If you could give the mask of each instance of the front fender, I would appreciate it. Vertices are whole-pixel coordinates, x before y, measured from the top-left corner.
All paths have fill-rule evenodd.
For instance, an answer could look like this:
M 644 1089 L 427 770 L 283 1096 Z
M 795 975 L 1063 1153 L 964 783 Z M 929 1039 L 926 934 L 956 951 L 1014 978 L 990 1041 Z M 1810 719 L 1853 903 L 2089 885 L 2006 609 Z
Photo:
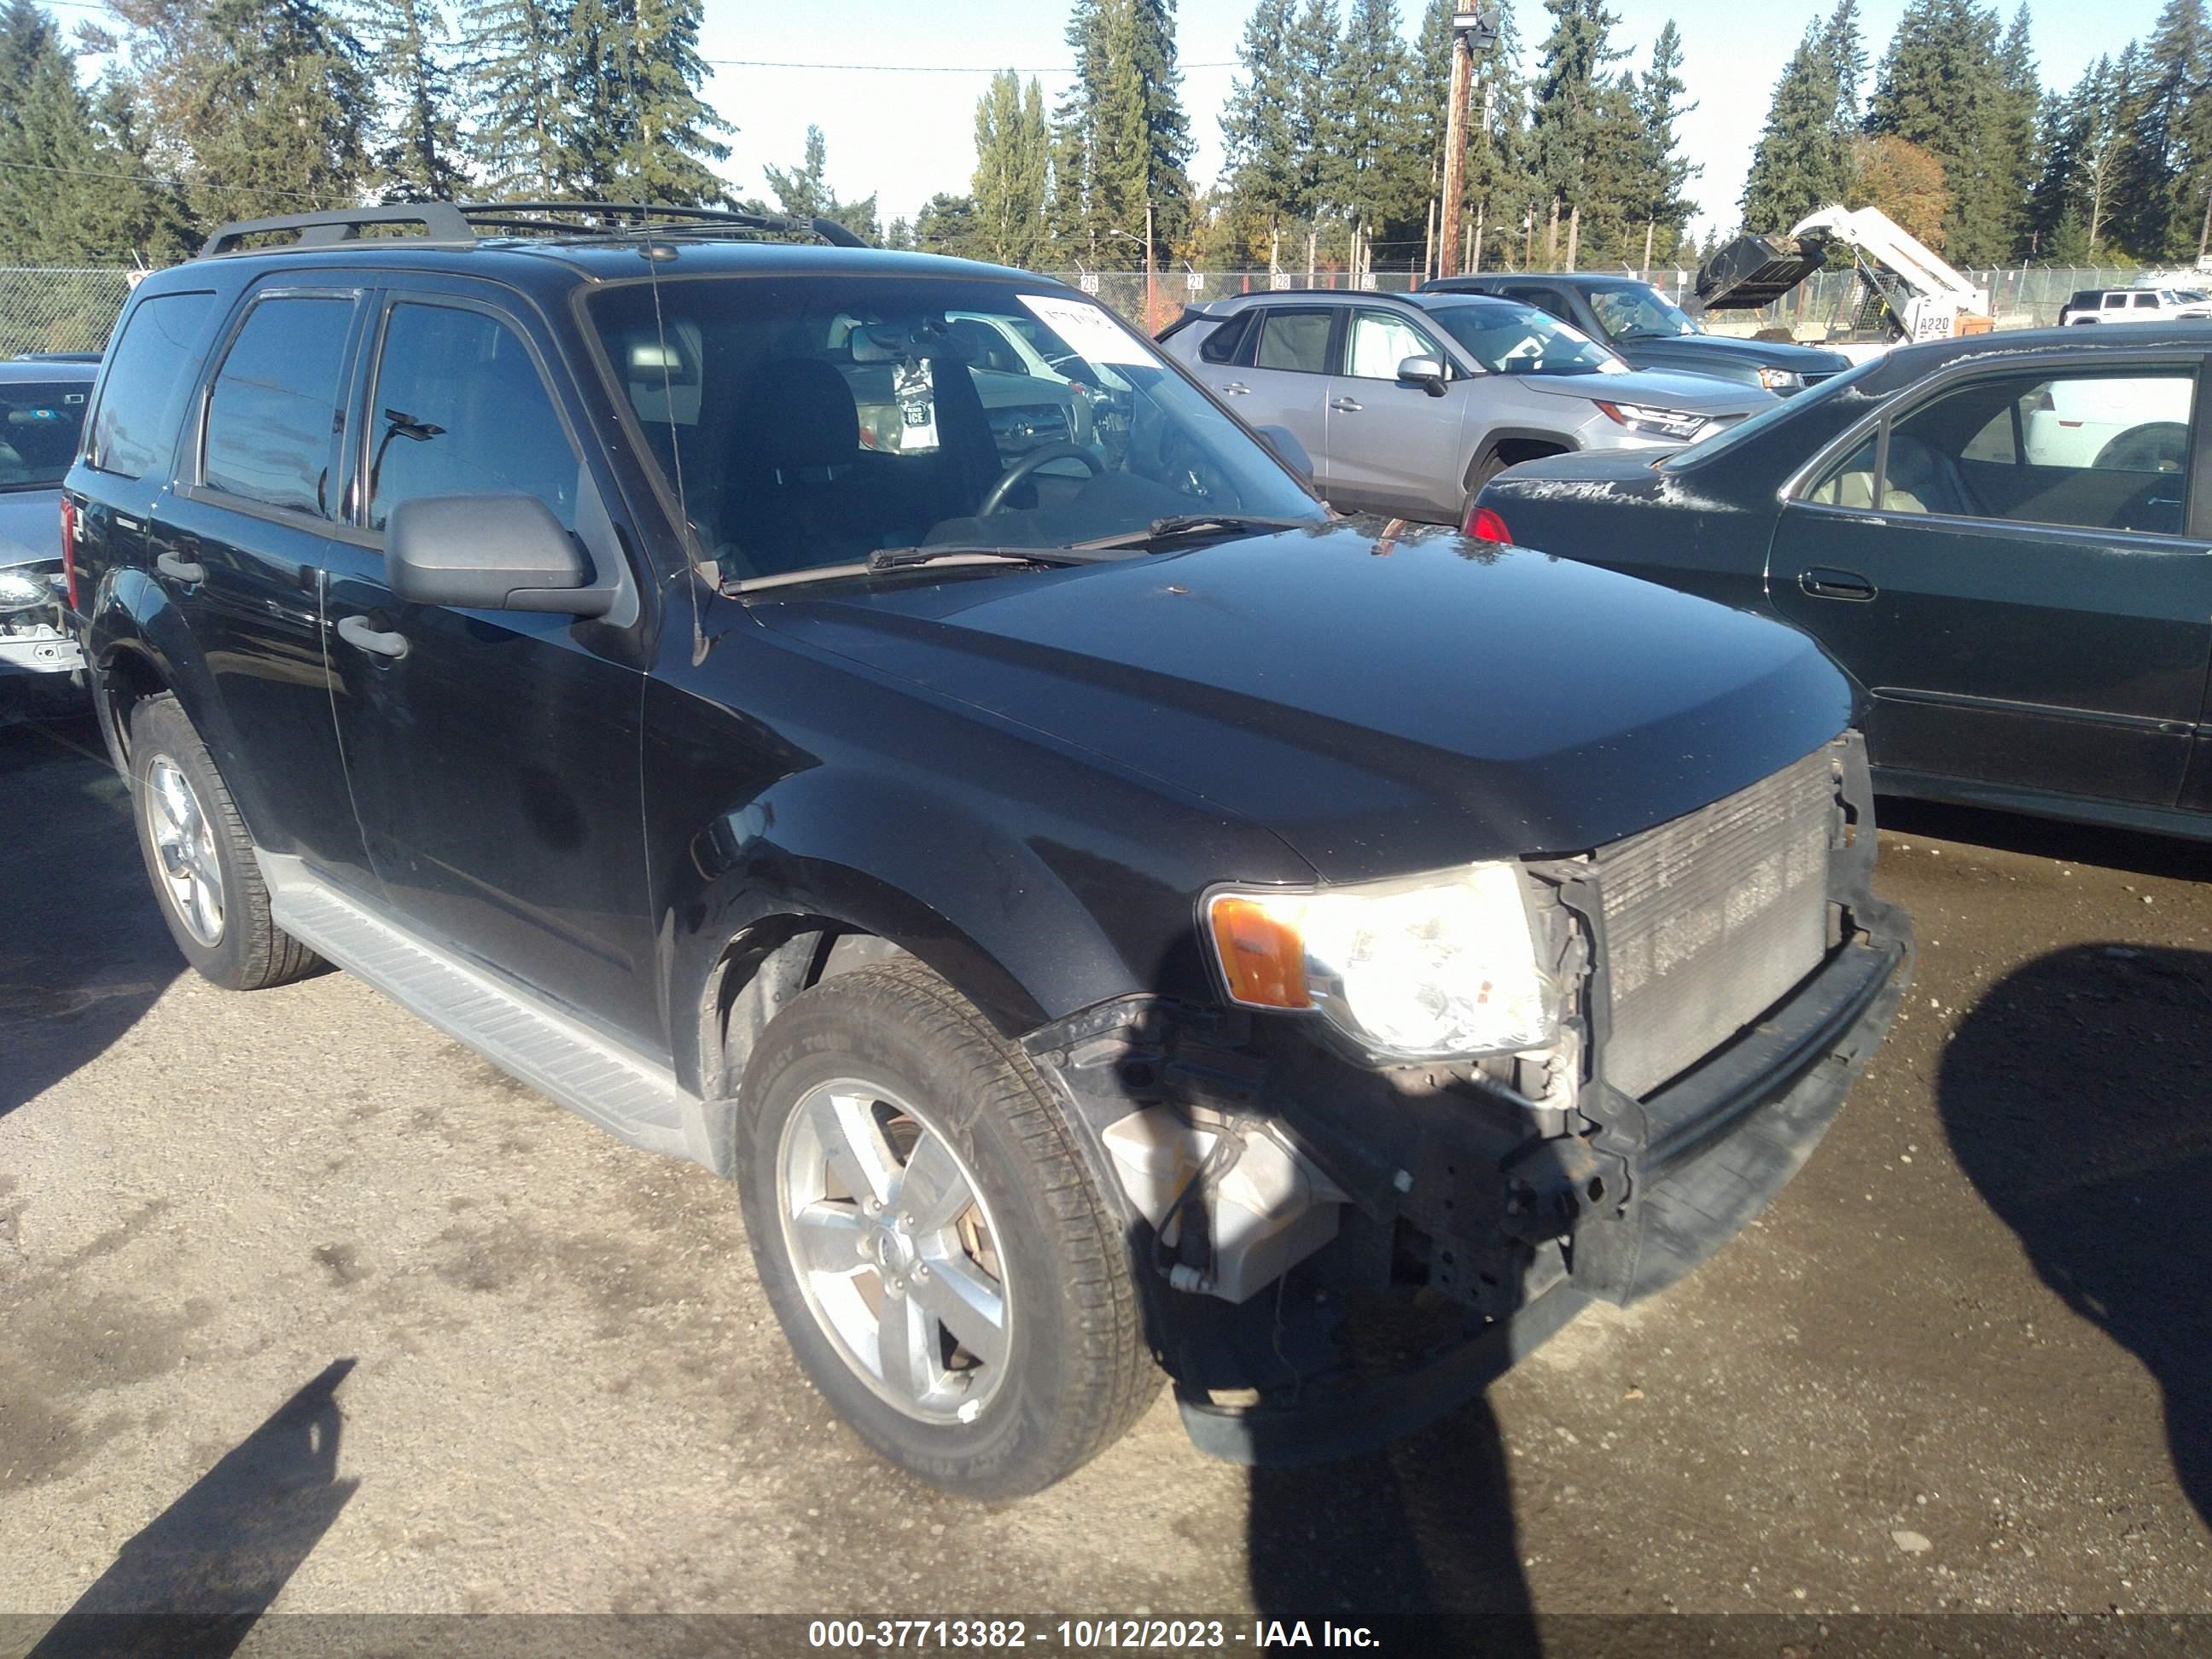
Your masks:
M 770 923 L 811 918 L 884 938 L 930 965 L 1011 1037 L 1084 1007 L 1180 978 L 1191 964 L 1164 960 L 1180 949 L 1195 956 L 1197 942 L 1188 895 L 1157 890 L 1121 912 L 1112 932 L 1074 890 L 1086 854 L 1019 835 L 912 779 L 814 769 L 785 777 L 757 797 L 718 813 L 692 837 L 665 891 L 659 916 L 676 1066 L 687 1087 L 705 1091 L 719 1073 L 719 1015 L 726 1000 L 720 969 L 732 945 Z

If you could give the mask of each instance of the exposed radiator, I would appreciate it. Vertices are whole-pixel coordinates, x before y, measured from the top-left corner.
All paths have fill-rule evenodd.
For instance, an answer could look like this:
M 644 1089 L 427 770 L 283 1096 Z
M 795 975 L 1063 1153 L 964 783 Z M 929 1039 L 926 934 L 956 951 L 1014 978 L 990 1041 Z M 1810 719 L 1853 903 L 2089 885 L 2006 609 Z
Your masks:
M 1827 854 L 1838 811 L 1830 752 L 1825 748 L 1729 798 L 1601 849 L 1597 857 L 1613 1029 L 1601 1063 L 1607 1081 L 1639 1097 L 1686 1070 L 1753 1022 L 1820 964 L 1827 946 Z

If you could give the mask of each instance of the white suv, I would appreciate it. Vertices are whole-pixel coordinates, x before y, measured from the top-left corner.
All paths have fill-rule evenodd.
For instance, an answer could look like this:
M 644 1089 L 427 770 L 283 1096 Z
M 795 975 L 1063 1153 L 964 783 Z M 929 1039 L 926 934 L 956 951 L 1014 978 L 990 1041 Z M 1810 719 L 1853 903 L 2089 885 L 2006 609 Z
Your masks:
M 2212 317 L 2212 300 L 2195 290 L 2140 288 L 2079 291 L 2072 295 L 2060 314 L 2061 325 L 2113 322 L 2165 320 Z

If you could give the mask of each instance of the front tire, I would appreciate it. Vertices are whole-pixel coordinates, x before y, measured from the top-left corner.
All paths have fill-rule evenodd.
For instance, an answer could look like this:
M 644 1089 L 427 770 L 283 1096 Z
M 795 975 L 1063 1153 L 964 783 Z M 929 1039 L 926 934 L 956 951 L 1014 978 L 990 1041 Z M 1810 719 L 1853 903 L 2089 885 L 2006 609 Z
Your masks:
M 737 1148 L 749 1238 L 763 1288 L 802 1366 L 832 1407 L 877 1453 L 932 1484 L 965 1498 L 998 1499 L 1036 1492 L 1065 1477 L 1122 1435 L 1150 1404 L 1159 1380 L 1144 1341 L 1129 1253 L 1116 1212 L 1087 1167 L 1060 1107 L 1028 1060 L 945 982 L 920 963 L 903 959 L 842 974 L 795 997 L 763 1033 L 739 1091 Z
M 205 745 L 173 696 L 165 694 L 140 701 L 131 716 L 130 777 L 136 827 L 145 866 L 172 936 L 192 968 L 215 984 L 234 991 L 265 988 L 307 976 L 323 967 L 322 960 L 274 923 L 249 835 Z

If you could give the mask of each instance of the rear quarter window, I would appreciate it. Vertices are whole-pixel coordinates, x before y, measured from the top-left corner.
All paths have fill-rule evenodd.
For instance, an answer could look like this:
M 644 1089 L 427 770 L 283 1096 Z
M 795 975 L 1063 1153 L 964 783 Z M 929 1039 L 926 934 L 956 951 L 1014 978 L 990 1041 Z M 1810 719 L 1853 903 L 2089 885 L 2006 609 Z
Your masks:
M 1231 318 L 1212 331 L 1200 343 L 1198 355 L 1205 362 L 1218 364 L 1230 363 L 1237 356 L 1256 315 L 1256 311 L 1249 311 Z
M 168 470 L 179 419 L 181 394 L 196 376 L 203 337 L 217 297 L 213 292 L 192 291 L 149 296 L 136 307 L 114 348 L 88 437 L 85 459 L 95 471 L 135 479 Z

